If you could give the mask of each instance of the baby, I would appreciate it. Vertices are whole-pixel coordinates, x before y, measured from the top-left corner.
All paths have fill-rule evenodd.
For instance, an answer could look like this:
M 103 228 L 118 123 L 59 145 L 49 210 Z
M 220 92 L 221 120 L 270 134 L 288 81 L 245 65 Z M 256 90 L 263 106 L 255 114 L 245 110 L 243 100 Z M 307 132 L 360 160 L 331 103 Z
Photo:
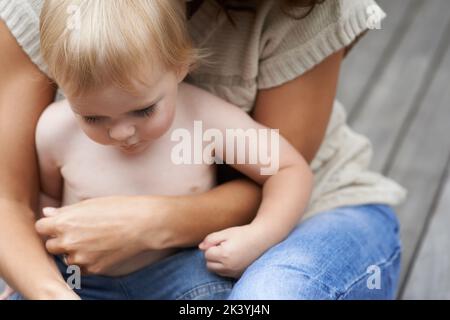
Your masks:
M 223 261 L 215 261 L 237 277 L 265 251 L 285 238 L 299 221 L 308 202 L 312 186 L 312 175 L 306 162 L 286 140 L 276 134 L 279 146 L 260 138 L 237 152 L 226 147 L 229 143 L 228 129 L 241 133 L 267 129 L 238 108 L 203 90 L 182 81 L 201 57 L 200 51 L 194 48 L 188 35 L 181 1 L 129 0 L 47 0 L 44 5 L 41 18 L 41 48 L 49 73 L 68 98 L 47 107 L 38 124 L 36 138 L 44 206 L 65 206 L 91 198 L 118 195 L 182 195 L 205 192 L 215 185 L 215 168 L 211 160 L 193 164 L 179 163 L 173 158 L 180 146 L 179 132 L 194 133 L 194 129 L 200 122 L 204 131 L 212 129 L 216 137 L 224 136 L 224 141 L 203 142 L 201 151 L 210 150 L 211 159 L 222 160 L 263 186 L 263 199 L 256 217 L 250 224 L 221 231 L 225 242 L 231 243 Z M 131 273 L 172 254 L 174 250 L 144 252 L 111 270 L 106 275 L 117 276 Z M 258 154 L 269 154 L 268 159 L 278 160 L 278 170 L 268 175 L 261 174 L 268 165 L 262 161 L 239 161 L 243 152 L 250 155 L 256 143 Z M 204 244 L 202 250 L 223 250 L 223 243 L 212 247 Z M 198 152 L 198 148 L 188 147 L 185 151 Z

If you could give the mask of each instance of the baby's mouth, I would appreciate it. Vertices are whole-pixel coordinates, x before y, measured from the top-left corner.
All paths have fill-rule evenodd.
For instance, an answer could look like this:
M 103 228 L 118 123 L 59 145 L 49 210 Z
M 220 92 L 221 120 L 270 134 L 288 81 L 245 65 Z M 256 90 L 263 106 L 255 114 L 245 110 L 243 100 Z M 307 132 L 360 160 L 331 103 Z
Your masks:
M 120 148 L 124 150 L 130 151 L 135 149 L 141 144 L 139 143 L 135 143 L 137 144 L 127 145 L 121 145 Z
M 141 151 L 144 149 L 145 144 L 144 142 L 141 142 L 130 145 L 123 145 L 119 146 L 120 150 L 126 153 L 133 153 Z

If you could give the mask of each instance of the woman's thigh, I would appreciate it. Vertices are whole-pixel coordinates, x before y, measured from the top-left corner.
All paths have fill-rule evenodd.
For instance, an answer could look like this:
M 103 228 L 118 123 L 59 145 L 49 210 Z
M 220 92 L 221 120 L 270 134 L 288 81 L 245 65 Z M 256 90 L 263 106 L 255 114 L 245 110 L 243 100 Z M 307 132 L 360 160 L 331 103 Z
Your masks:
M 212 273 L 207 270 L 203 252 L 196 249 L 185 249 L 174 255 L 126 276 L 120 277 L 82 276 L 80 288 L 73 290 L 84 300 L 124 300 L 128 299 L 135 300 L 184 300 L 211 300 L 226 299 L 230 293 L 233 285 L 233 281 Z M 70 280 L 71 274 L 66 273 L 67 268 L 60 259 L 56 258 L 57 265 L 66 281 Z M 15 294 L 10 300 L 23 300 L 19 294 Z
M 399 237 L 399 225 L 395 214 L 389 206 L 379 205 L 365 205 L 339 208 L 319 214 L 305 221 L 296 228 L 285 241 L 273 247 L 248 268 L 233 289 L 229 299 L 391 299 L 395 298 L 399 276 L 401 249 Z

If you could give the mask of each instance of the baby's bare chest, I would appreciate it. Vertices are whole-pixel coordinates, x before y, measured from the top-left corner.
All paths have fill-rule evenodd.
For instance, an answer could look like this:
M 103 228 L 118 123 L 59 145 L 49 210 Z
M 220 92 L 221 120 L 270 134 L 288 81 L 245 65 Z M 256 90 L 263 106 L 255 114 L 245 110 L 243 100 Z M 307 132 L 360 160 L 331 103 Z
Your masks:
M 124 195 L 184 195 L 204 192 L 212 188 L 215 183 L 215 172 L 214 167 L 206 164 L 198 165 L 177 165 L 172 161 L 170 145 L 164 146 L 152 147 L 142 155 L 130 157 L 124 155 L 110 147 L 97 146 L 90 143 L 77 148 L 66 158 L 71 159 L 62 166 L 61 171 L 64 181 L 63 204 L 67 205 L 91 198 Z

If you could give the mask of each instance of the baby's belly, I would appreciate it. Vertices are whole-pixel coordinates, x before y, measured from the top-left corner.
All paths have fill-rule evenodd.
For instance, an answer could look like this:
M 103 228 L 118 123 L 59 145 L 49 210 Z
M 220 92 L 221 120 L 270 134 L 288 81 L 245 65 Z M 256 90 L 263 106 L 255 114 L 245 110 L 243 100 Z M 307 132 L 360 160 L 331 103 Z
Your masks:
M 132 258 L 130 258 L 126 261 L 114 267 L 112 270 L 105 272 L 104 276 L 108 276 L 115 277 L 122 276 L 130 274 L 155 263 L 176 253 L 178 251 L 175 249 L 166 249 L 168 250 L 151 251 L 140 254 Z

